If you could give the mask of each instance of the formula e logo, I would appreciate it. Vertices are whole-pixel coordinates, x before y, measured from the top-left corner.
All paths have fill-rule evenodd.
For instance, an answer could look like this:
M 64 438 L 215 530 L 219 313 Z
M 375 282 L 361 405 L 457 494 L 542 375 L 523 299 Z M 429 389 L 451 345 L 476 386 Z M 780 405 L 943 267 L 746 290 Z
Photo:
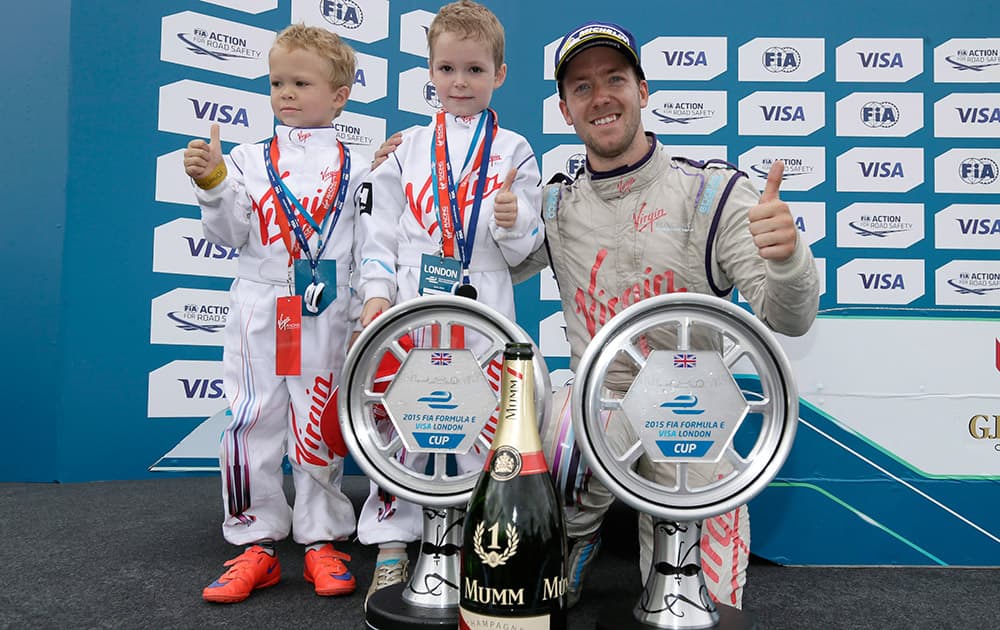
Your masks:
M 896 125 L 900 117 L 900 109 L 894 104 L 887 101 L 879 102 L 871 101 L 862 106 L 860 113 L 862 123 L 868 127 L 873 128 L 887 128 Z
M 676 396 L 672 400 L 661 403 L 660 407 L 670 409 L 672 413 L 679 415 L 699 415 L 704 413 L 704 409 L 697 409 L 698 399 L 696 396 L 684 394 Z
M 575 153 L 568 158 L 566 162 L 566 172 L 573 178 L 580 170 L 584 168 L 586 161 L 586 156 L 582 153 Z
M 325 20 L 331 24 L 349 29 L 355 29 L 360 27 L 364 20 L 364 16 L 363 12 L 358 4 L 352 0 L 320 0 L 320 11 Z
M 708 66 L 708 61 L 706 52 L 702 50 L 664 50 L 663 53 L 667 66 L 693 67 L 694 66 Z
M 418 402 L 424 402 L 429 407 L 433 409 L 454 409 L 458 407 L 458 403 L 452 403 L 453 396 L 452 393 L 445 390 L 434 390 L 429 395 L 418 398 Z
M 902 162 L 857 162 L 861 170 L 862 177 L 869 178 L 905 178 Z
M 210 101 L 201 102 L 197 99 L 193 98 L 188 98 L 194 108 L 195 115 L 198 119 L 210 121 L 223 124 L 240 125 L 244 127 L 249 127 L 249 120 L 246 108 L 231 105 L 215 103 Z
M 960 163 L 959 168 L 960 177 L 966 184 L 977 184 L 988 185 L 994 183 L 998 177 L 998 165 L 993 159 L 987 158 L 967 158 Z
M 878 68 L 882 69 L 891 68 L 904 68 L 902 53 L 898 52 L 880 51 L 856 51 L 860 61 L 862 68 Z
M 770 72 L 775 73 L 788 73 L 795 72 L 801 66 L 801 56 L 795 48 L 787 47 L 769 47 L 763 52 L 762 61 L 764 68 Z
M 429 81 L 424 85 L 423 92 L 423 99 L 428 105 L 436 110 L 442 107 L 441 103 L 436 93 L 436 87 Z

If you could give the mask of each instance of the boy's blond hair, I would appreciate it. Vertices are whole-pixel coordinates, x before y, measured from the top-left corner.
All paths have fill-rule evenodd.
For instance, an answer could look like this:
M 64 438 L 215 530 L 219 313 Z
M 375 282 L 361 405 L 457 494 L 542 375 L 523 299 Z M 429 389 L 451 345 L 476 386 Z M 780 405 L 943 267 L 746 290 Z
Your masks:
M 337 35 L 323 28 L 308 26 L 300 23 L 291 25 L 279 32 L 271 50 L 280 47 L 288 51 L 301 49 L 311 51 L 328 61 L 330 65 L 329 77 L 334 90 L 344 86 L 353 87 L 356 69 L 356 59 L 354 50 Z
M 491 50 L 496 69 L 498 70 L 504 62 L 504 30 L 496 15 L 484 6 L 470 0 L 458 0 L 442 7 L 431 23 L 427 34 L 429 55 L 433 61 L 434 45 L 440 35 L 446 32 L 454 34 L 463 39 L 474 38 L 488 45 Z

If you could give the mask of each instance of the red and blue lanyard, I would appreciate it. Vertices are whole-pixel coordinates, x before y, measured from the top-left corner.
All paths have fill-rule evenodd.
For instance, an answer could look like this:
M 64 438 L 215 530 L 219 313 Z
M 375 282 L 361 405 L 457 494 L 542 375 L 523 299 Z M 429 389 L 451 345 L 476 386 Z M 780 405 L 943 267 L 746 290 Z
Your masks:
M 313 282 L 317 281 L 316 269 L 329 240 L 328 235 L 332 235 L 343 207 L 349 185 L 350 169 L 350 150 L 338 141 L 340 152 L 340 171 L 333 176 L 334 182 L 327 189 L 321 202 L 316 209 L 317 215 L 313 217 L 290 191 L 277 170 L 280 153 L 278 148 L 277 135 L 264 146 L 265 169 L 287 226 L 278 217 L 283 239 L 292 258 L 296 258 L 296 250 L 300 248 L 310 264 Z M 314 257 L 307 242 L 312 232 L 318 233 L 317 250 Z M 294 235 L 298 248 L 292 246 L 288 234 L 289 228 Z M 296 212 L 309 224 L 304 228 L 295 216 Z M 331 224 L 328 232 L 326 226 L 329 221 Z
M 489 165 L 492 142 L 498 127 L 495 113 L 488 108 L 480 118 L 472 139 L 462 170 L 467 166 L 475 150 L 479 136 L 485 131 L 476 159 L 472 166 L 472 170 L 478 170 L 469 222 L 468 237 L 465 233 L 464 223 L 452 172 L 446 137 L 446 113 L 442 110 L 436 114 L 435 137 L 431 147 L 432 172 L 435 201 L 439 209 L 443 254 L 447 257 L 454 257 L 454 241 L 457 245 L 463 271 L 463 283 L 468 283 L 468 272 L 474 246 L 477 227 Z M 463 198 L 468 183 L 467 179 L 460 184 Z

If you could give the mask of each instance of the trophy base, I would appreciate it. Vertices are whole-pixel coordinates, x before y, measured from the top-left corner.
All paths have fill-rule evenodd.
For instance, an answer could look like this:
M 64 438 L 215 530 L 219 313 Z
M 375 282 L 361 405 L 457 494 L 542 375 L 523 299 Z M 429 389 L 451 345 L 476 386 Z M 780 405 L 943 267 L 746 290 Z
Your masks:
M 423 630 L 435 628 L 455 629 L 458 624 L 458 607 L 436 608 L 411 605 L 402 598 L 405 582 L 377 590 L 368 600 L 366 615 L 366 627 L 375 630 Z
M 609 608 L 599 616 L 596 626 L 597 630 L 648 630 L 659 627 L 642 623 L 635 619 L 632 612 L 634 604 L 623 604 Z M 716 603 L 720 616 L 719 623 L 710 627 L 710 630 L 760 630 L 754 618 L 750 614 L 735 608 Z M 694 630 L 682 625 L 662 626 L 671 630 L 679 629 Z

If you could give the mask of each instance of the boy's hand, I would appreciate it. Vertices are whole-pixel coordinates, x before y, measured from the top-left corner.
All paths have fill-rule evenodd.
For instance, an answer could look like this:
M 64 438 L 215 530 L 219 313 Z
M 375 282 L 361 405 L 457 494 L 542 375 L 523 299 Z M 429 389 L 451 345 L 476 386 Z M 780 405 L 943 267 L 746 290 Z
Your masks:
M 360 320 L 362 327 L 366 327 L 380 314 L 385 310 L 389 308 L 390 304 L 388 300 L 380 298 L 372 298 L 365 302 Z
M 371 164 L 371 170 L 375 170 L 379 165 L 387 159 L 389 155 L 395 151 L 398 146 L 402 143 L 402 136 L 401 132 L 397 132 L 385 140 L 376 151 Z
M 517 216 L 517 196 L 511 190 L 517 174 L 517 169 L 513 168 L 508 174 L 502 186 L 497 193 L 494 203 L 494 218 L 498 227 L 509 229 L 513 228 L 515 224 Z
M 212 124 L 210 130 L 210 142 L 206 143 L 203 139 L 195 139 L 190 141 L 183 155 L 183 160 L 185 171 L 201 188 L 212 188 L 225 178 L 225 167 L 223 161 L 220 138 L 219 124 Z M 221 168 L 221 176 L 216 172 Z
M 779 262 L 788 259 L 794 251 L 798 236 L 798 230 L 795 225 L 789 206 L 779 198 L 779 189 L 783 174 L 784 166 L 783 162 L 779 160 L 773 163 L 770 169 L 764 191 L 758 204 L 748 210 L 749 228 L 761 257 Z

